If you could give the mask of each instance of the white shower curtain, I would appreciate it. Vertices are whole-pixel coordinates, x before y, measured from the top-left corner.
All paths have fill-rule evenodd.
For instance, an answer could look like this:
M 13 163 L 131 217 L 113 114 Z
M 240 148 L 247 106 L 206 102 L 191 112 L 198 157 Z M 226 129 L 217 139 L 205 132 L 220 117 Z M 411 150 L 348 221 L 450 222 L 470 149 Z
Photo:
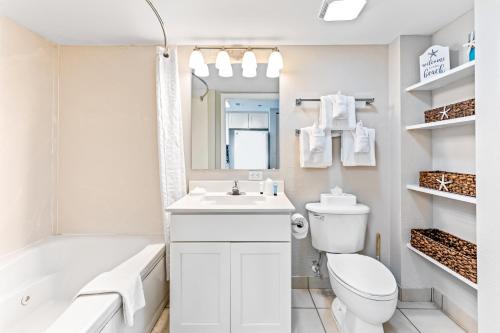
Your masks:
M 170 51 L 170 57 L 167 58 L 163 56 L 164 48 L 158 46 L 157 50 L 156 83 L 158 138 L 159 156 L 161 197 L 163 213 L 163 219 L 166 249 L 166 271 L 168 281 L 170 278 L 170 253 L 169 249 L 170 239 L 170 214 L 165 211 L 165 208 L 186 194 L 186 182 L 183 140 L 182 117 L 180 105 L 180 90 L 178 69 L 177 62 L 177 51 L 174 47 Z

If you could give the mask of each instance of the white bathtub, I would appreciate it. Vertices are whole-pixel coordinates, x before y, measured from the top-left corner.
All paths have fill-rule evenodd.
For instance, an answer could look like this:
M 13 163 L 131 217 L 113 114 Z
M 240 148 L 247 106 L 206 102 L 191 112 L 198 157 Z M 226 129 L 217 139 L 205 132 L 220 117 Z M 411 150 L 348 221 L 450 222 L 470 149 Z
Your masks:
M 141 333 L 150 331 L 161 313 L 167 299 L 167 286 L 165 280 L 165 249 L 163 245 L 150 245 L 162 241 L 158 238 L 129 236 L 66 236 L 51 237 L 17 252 L 0 258 L 0 332 L 19 333 L 58 332 L 62 333 L 99 332 Z M 136 314 L 134 327 L 125 327 L 121 310 L 121 298 L 116 294 L 111 294 L 79 297 L 73 300 L 76 293 L 87 283 L 101 272 L 108 271 L 125 262 L 137 266 L 141 271 L 146 301 L 146 307 Z

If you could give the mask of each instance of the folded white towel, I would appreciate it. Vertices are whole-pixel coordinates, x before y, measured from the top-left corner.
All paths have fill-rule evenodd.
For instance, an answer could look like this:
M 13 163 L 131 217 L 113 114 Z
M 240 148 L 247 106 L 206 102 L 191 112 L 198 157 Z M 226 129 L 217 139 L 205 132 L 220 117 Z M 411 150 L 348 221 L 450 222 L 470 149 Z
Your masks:
M 312 152 L 310 149 L 310 139 L 313 127 L 307 127 L 301 129 L 299 140 L 300 142 L 300 153 L 299 151 L 300 159 L 300 166 L 303 168 L 326 168 L 332 166 L 332 147 L 331 132 L 328 128 L 324 130 L 325 134 L 324 148 L 322 152 Z
M 354 137 L 351 131 L 345 131 L 342 133 L 341 156 L 341 160 L 344 166 L 376 166 L 375 143 L 375 129 L 366 129 L 368 133 L 369 139 L 369 152 L 363 153 L 356 153 L 354 147 Z
M 347 119 L 348 117 L 348 109 L 349 105 L 348 96 L 338 94 L 334 95 L 330 95 L 326 97 L 331 100 L 332 106 L 332 118 L 335 119 Z
M 318 127 L 317 124 L 313 124 L 315 125 L 311 128 L 311 134 L 309 138 L 309 143 L 310 151 L 313 153 L 319 153 L 324 151 L 325 147 L 326 136 L 325 135 L 325 129 L 323 128 Z
M 351 130 L 355 129 L 356 125 L 355 98 L 351 96 L 346 96 L 347 104 L 347 117 L 343 119 L 332 119 L 331 127 L 329 127 L 333 130 L 343 130 L 341 131 Z
M 368 153 L 370 150 L 370 143 L 368 131 L 368 128 L 364 127 L 363 128 L 363 124 L 360 120 L 356 126 L 356 127 L 355 131 L 351 131 L 351 132 L 354 137 L 354 152 L 357 153 Z
M 140 275 L 140 271 L 132 272 L 125 270 L 116 270 L 116 269 L 109 272 L 106 272 L 99 275 L 82 288 L 78 293 L 76 297 L 83 295 L 90 295 L 116 293 L 120 295 L 122 299 L 123 314 L 126 325 L 130 326 L 134 326 L 134 314 L 145 306 L 145 300 L 142 279 Z

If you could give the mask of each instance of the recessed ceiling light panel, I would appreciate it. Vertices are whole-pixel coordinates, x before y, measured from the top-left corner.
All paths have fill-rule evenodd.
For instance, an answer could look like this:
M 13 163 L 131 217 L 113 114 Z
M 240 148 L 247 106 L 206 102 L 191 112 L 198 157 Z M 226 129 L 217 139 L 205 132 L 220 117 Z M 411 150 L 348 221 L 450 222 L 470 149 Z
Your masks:
M 320 12 L 319 17 L 326 21 L 347 21 L 356 19 L 359 15 L 365 6 L 368 0 L 324 0 Z

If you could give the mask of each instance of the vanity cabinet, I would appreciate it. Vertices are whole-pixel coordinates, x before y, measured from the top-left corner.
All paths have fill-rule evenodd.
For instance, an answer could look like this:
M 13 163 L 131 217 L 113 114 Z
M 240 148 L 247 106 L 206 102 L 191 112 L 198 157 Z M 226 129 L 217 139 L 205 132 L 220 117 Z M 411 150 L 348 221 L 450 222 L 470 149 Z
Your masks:
M 284 183 L 278 180 L 278 194 L 274 196 L 259 195 L 259 182 L 239 181 L 241 195 L 227 195 L 233 185 L 233 181 L 190 181 L 189 190 L 199 187 L 207 190 L 203 195 L 189 194 L 167 207 L 170 219 L 170 333 L 291 333 L 291 227 L 290 214 L 296 210 L 284 193 Z
M 173 214 L 171 228 L 171 264 L 170 299 L 171 333 L 291 333 L 291 260 L 290 225 L 289 214 L 262 215 L 256 214 Z
M 290 309 L 291 305 L 291 284 L 290 243 L 231 243 L 231 333 L 263 333 L 267 332 L 290 333 L 291 327 Z
M 290 243 L 212 243 L 171 243 L 171 309 L 172 333 L 262 333 L 267 332 L 290 333 L 291 284 Z
M 171 333 L 219 333 L 230 332 L 230 292 L 231 282 L 230 265 L 231 261 L 230 254 L 230 243 L 172 243 L 170 256 L 171 266 L 170 303 L 171 329 Z

